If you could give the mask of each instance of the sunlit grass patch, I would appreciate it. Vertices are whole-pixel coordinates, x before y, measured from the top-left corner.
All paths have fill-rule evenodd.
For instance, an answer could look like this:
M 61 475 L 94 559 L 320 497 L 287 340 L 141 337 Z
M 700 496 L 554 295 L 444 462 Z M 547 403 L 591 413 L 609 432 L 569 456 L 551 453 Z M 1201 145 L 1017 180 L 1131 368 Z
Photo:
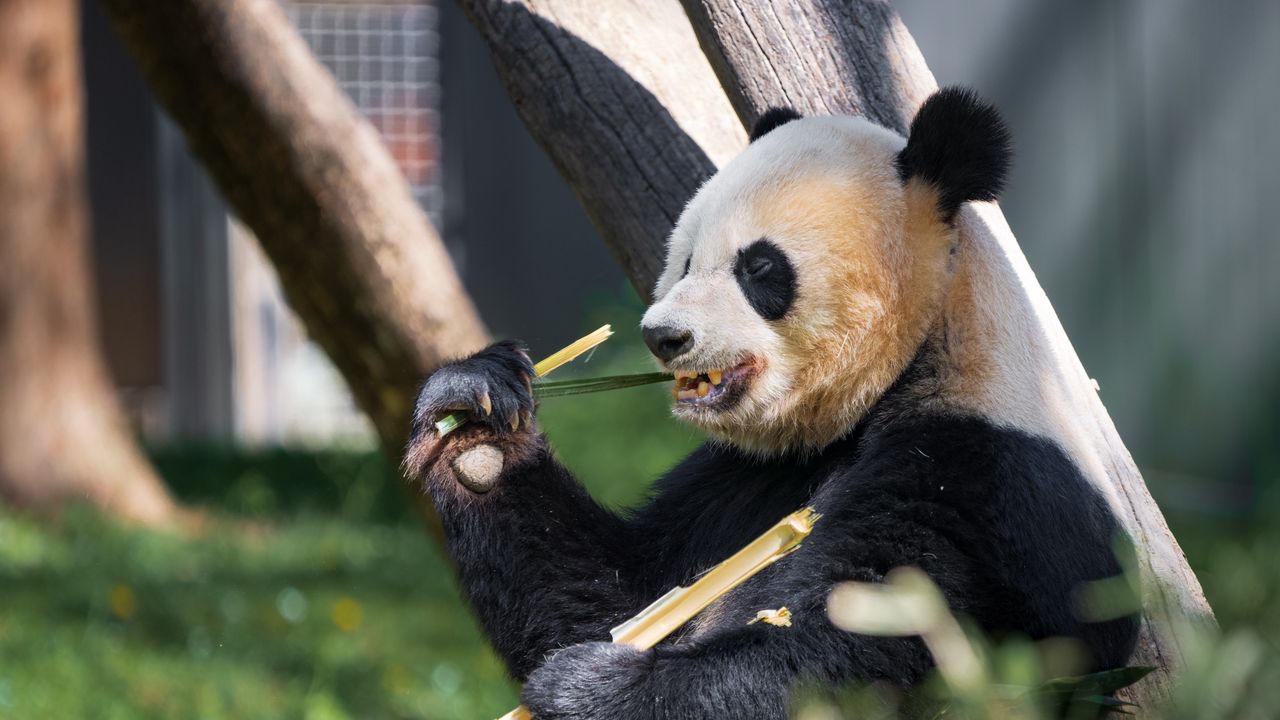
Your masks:
M 496 716 L 515 701 L 515 693 L 459 600 L 436 550 L 418 527 L 351 523 L 335 518 L 304 517 L 248 532 L 240 521 L 215 518 L 199 540 L 122 527 L 79 509 L 48 528 L 20 516 L 0 513 L 0 536 L 23 540 L 0 551 L 0 716 L 54 718 L 294 717 L 435 718 Z

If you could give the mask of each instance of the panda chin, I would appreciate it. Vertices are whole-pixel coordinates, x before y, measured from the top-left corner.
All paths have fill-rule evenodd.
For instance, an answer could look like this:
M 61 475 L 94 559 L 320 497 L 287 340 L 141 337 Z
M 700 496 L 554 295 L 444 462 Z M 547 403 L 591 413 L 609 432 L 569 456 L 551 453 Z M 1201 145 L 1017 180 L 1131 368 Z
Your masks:
M 710 370 L 702 372 L 684 371 L 674 371 L 675 381 L 672 391 L 677 413 L 690 413 L 696 415 L 711 412 L 717 413 L 727 411 L 741 402 L 755 377 L 761 371 L 760 363 L 753 358 L 726 370 Z

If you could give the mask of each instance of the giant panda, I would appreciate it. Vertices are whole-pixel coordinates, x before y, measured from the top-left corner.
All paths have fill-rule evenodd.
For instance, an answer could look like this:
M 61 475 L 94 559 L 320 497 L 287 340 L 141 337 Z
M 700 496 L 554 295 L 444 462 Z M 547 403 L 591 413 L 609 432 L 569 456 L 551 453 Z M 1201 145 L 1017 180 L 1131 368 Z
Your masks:
M 537 718 L 782 718 L 788 713 L 790 692 L 800 683 L 880 682 L 911 688 L 931 671 L 932 659 L 918 638 L 872 637 L 840 631 L 827 619 L 827 595 L 841 581 L 878 582 L 899 565 L 921 567 L 941 589 L 952 610 L 991 632 L 1078 639 L 1095 670 L 1123 665 L 1136 642 L 1136 617 L 1090 623 L 1080 620 L 1076 600 L 1083 583 L 1121 574 L 1114 548 L 1121 524 L 1053 422 L 1065 410 L 1046 394 L 1032 340 L 1020 337 L 981 249 L 967 241 L 972 204 L 996 199 L 1010 159 L 1009 135 L 997 112 L 964 89 L 944 89 L 921 106 L 906 137 L 857 117 L 802 117 L 787 109 L 770 110 L 754 128 L 748 148 L 700 187 L 670 234 L 667 262 L 642 323 L 643 338 L 662 368 L 674 374 L 674 415 L 706 431 L 711 439 L 655 483 L 650 501 L 622 514 L 599 506 L 557 460 L 536 427 L 529 357 L 518 343 L 502 342 L 432 373 L 421 389 L 405 463 L 435 501 L 462 588 L 492 643 L 524 688 L 522 698 Z M 611 628 L 742 547 L 785 515 L 807 505 L 824 517 L 800 549 L 731 592 L 666 641 L 648 652 L 608 643 Z M 458 408 L 471 413 L 474 422 L 441 440 L 432 430 L 435 419 Z M 792 612 L 790 628 L 750 622 L 760 610 L 785 606 Z

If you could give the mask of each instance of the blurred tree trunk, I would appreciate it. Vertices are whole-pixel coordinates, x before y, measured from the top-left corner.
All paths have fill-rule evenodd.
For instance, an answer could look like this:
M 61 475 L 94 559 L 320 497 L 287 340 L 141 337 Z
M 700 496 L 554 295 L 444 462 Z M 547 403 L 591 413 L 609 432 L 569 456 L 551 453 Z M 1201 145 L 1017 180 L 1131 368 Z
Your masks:
M 888 3 L 877 0 L 800 0 L 783 4 L 722 0 L 682 0 L 687 18 L 675 0 L 616 0 L 604 14 L 592 0 L 459 0 L 488 43 L 498 71 L 526 124 L 571 184 L 645 298 L 662 264 L 665 237 L 697 185 L 722 162 L 725 141 L 742 148 L 743 132 L 768 106 L 789 105 L 807 114 L 860 114 L 904 134 L 917 107 L 937 86 L 911 36 Z M 1132 663 L 1174 669 L 1182 665 L 1181 647 L 1169 630 L 1214 621 L 1199 585 L 1040 288 L 998 210 L 977 217 L 969 240 L 983 244 L 1022 284 L 1031 322 L 1050 352 L 1055 396 L 1086 412 L 1072 429 L 1084 439 L 1097 482 L 1139 547 L 1147 618 Z M 1155 673 L 1134 689 L 1130 699 L 1149 709 L 1167 697 L 1173 681 L 1169 673 Z M 730 103 L 740 122 L 733 132 L 716 134 Z M 706 55 L 690 47 L 693 32 Z M 719 81 L 707 78 L 708 59 Z
M 113 23 L 161 103 L 177 123 L 237 214 L 253 231 L 279 274 L 287 301 L 345 378 L 362 410 L 372 419 L 388 457 L 399 458 L 406 440 L 415 392 L 424 375 L 445 360 L 474 351 L 487 343 L 488 335 L 444 248 L 374 128 L 363 119 L 326 69 L 317 61 L 274 0 L 102 0 Z M 411 494 L 439 536 L 434 513 L 422 492 Z
M 83 145 L 83 102 L 76 0 L 0 0 L 0 498 L 21 506 L 48 510 L 81 498 L 135 522 L 160 523 L 174 520 L 176 507 L 131 435 L 100 353 L 91 303 Z

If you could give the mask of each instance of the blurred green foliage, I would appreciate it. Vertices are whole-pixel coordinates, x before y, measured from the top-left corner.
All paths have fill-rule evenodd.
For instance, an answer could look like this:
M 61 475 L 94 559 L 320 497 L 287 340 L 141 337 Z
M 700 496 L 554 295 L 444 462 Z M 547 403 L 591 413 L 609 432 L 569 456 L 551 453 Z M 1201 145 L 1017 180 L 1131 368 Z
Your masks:
M 334 515 L 354 521 L 396 522 L 410 519 L 410 509 L 401 493 L 395 492 L 393 467 L 381 453 L 361 450 L 331 449 L 301 451 L 279 448 L 248 450 L 232 445 L 193 444 L 185 443 L 150 448 L 151 459 L 172 490 L 184 503 L 198 507 L 215 509 L 246 518 L 265 518 L 311 514 Z
M 0 514 L 0 718 L 324 718 L 473 717 L 499 714 L 516 696 L 454 593 L 444 563 L 419 528 L 407 523 L 383 525 L 328 516 L 303 515 L 268 524 L 232 517 L 212 517 L 190 538 L 123 527 L 84 509 L 74 509 L 53 523 Z
M 55 520 L 40 520 L 0 509 L 0 718 L 494 718 L 514 705 L 517 695 L 457 593 L 444 560 L 408 511 L 400 478 L 378 453 L 354 450 L 299 451 L 176 446 L 153 449 L 153 457 L 177 495 L 205 515 L 184 537 L 121 526 L 84 508 L 71 509 Z M 1181 718 L 1271 717 L 1280 705 L 1280 561 L 1280 528 L 1270 520 L 1280 511 L 1280 492 L 1256 499 L 1252 513 L 1232 517 L 1174 513 L 1168 516 L 1222 623 L 1221 633 L 1192 640 L 1195 666 L 1169 715 Z M 562 459 L 609 505 L 627 505 L 641 500 L 650 481 L 701 441 L 697 433 L 669 419 L 667 389 L 661 385 L 545 402 L 538 416 Z M 583 326 L 612 321 L 620 335 L 575 372 L 595 375 L 651 370 L 634 334 L 635 307 L 607 308 Z M 1026 646 L 997 651 L 1002 677 L 1035 676 Z M 865 692 L 858 712 L 875 716 L 884 699 Z

